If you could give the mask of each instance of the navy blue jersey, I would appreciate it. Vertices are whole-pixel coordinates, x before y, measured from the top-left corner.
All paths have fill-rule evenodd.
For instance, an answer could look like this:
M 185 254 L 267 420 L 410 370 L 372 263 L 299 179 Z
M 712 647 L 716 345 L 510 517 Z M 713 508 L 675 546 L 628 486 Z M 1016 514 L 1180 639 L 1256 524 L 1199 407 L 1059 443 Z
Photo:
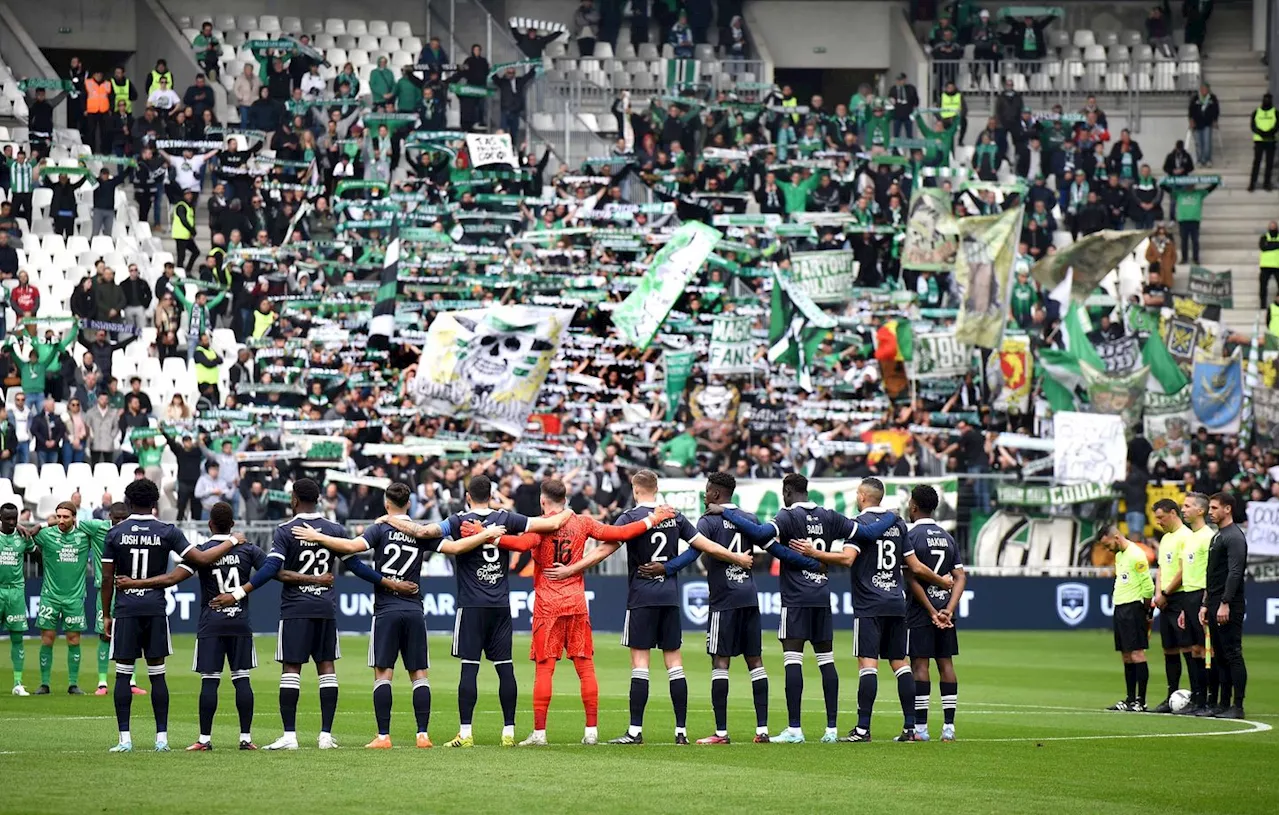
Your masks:
M 398 530 L 387 524 L 375 523 L 365 529 L 360 537 L 366 542 L 368 551 L 372 551 L 375 571 L 387 578 L 409 582 L 419 586 L 423 563 L 429 553 L 438 551 L 442 538 L 419 539 Z M 377 585 L 374 590 L 375 601 L 374 610 L 375 615 L 395 611 L 413 611 L 422 612 L 422 599 L 418 596 L 406 596 L 397 594 Z
M 956 544 L 952 536 L 928 517 L 910 525 L 907 535 L 908 545 L 922 562 L 940 576 L 949 574 L 960 565 Z M 914 627 L 931 625 L 931 613 L 924 609 L 913 593 L 909 597 L 907 616 L 909 625 Z M 951 591 L 929 584 L 921 583 L 934 610 L 944 609 L 951 598 Z
M 132 515 L 108 531 L 102 555 L 102 563 L 115 563 L 115 573 L 140 580 L 164 575 L 170 571 L 171 556 L 181 559 L 193 546 L 174 525 L 160 521 L 151 515 Z M 164 589 L 130 589 L 116 592 L 114 616 L 118 618 L 142 616 L 160 616 L 166 614 L 166 599 Z
M 266 562 L 267 554 L 256 546 L 247 543 L 235 545 L 212 565 L 195 570 L 185 564 L 181 567 L 197 573 L 201 589 L 201 600 L 197 637 L 238 636 L 253 636 L 248 616 L 249 610 L 247 596 L 231 606 L 217 609 L 211 608 L 209 604 L 218 595 L 231 593 L 248 582 L 253 573 Z M 198 548 L 203 551 L 216 547 L 229 536 L 215 535 Z
M 721 611 L 744 607 L 753 607 L 759 605 L 752 572 L 704 553 L 701 560 L 706 570 L 711 611 Z M 752 546 L 744 538 L 740 530 L 730 521 L 719 515 L 705 515 L 698 520 L 696 531 L 734 553 L 750 553 Z
M 297 539 L 291 530 L 304 524 L 332 537 L 346 538 L 343 526 L 325 518 L 319 513 L 297 514 L 293 519 L 278 526 L 274 533 L 272 548 L 268 557 L 282 559 L 282 569 L 313 577 L 334 573 L 337 557 L 318 543 Z M 283 584 L 281 592 L 280 619 L 336 619 L 337 595 L 332 586 Z
M 681 514 L 677 513 L 674 517 L 657 524 L 649 531 L 627 542 L 628 578 L 627 608 L 679 605 L 678 582 L 674 576 L 670 578 L 660 575 L 654 578 L 647 578 L 637 574 L 638 567 L 650 562 L 665 562 L 679 555 L 681 541 L 689 542 L 697 535 L 697 529 Z M 656 508 L 657 504 L 641 504 L 623 513 L 615 522 L 616 527 L 649 517 Z
M 904 616 L 906 612 L 903 567 L 906 558 L 915 556 L 914 550 L 908 544 L 906 523 L 899 519 L 873 543 L 868 546 L 853 545 L 859 552 L 851 570 L 851 579 L 855 616 Z M 881 507 L 874 507 L 865 511 L 861 517 L 890 511 Z
M 491 541 L 456 557 L 455 569 L 458 583 L 457 607 L 509 607 L 510 601 L 505 554 Z M 476 521 L 485 527 L 504 526 L 508 535 L 517 535 L 526 532 L 529 519 L 524 515 L 506 510 L 481 509 L 452 514 L 442 525 L 445 536 L 455 539 L 462 539 L 461 526 L 464 521 Z
M 799 502 L 781 510 L 771 523 L 776 530 L 777 546 L 788 546 L 791 540 L 809 539 L 817 549 L 826 552 L 839 552 L 856 531 L 856 522 L 841 514 L 810 502 Z M 828 607 L 831 601 L 827 574 L 796 567 L 780 561 L 780 582 L 782 605 L 787 608 L 806 607 Z

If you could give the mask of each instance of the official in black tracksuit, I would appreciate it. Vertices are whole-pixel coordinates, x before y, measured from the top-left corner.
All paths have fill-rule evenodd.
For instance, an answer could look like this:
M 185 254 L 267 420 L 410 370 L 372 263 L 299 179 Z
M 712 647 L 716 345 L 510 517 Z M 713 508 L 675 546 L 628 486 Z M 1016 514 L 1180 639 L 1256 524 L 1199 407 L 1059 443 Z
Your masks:
M 1223 718 L 1244 719 L 1243 702 L 1247 679 L 1247 673 L 1242 651 L 1242 626 L 1245 615 L 1244 576 L 1248 548 L 1244 534 L 1234 522 L 1235 499 L 1231 494 L 1219 492 L 1210 498 L 1209 517 L 1219 529 L 1210 544 L 1207 567 L 1204 601 L 1200 611 L 1201 622 L 1207 627 L 1213 652 L 1214 667 L 1219 675 L 1220 703 L 1215 706 L 1214 699 L 1207 700 L 1207 707 L 1215 710 L 1211 715 Z
M 192 518 L 199 521 L 201 513 L 201 505 L 195 498 L 195 487 L 203 470 L 204 452 L 191 436 L 185 436 L 181 442 L 171 436 L 166 435 L 166 440 L 177 461 L 177 520 L 183 520 L 186 516 L 186 509 L 190 507 Z

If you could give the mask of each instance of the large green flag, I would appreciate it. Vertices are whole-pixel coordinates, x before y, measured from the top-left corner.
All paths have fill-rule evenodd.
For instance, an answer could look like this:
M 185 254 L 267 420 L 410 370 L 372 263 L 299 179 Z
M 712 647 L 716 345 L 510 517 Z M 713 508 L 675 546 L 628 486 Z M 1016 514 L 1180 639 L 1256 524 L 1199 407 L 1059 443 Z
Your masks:
M 800 386 L 807 391 L 812 389 L 810 368 L 813 357 L 828 331 L 836 327 L 836 320 L 821 310 L 807 295 L 787 277 L 775 271 L 773 276 L 768 357 L 770 362 L 790 366 L 796 369 Z
M 1182 390 L 1189 384 L 1189 380 L 1167 349 L 1158 332 L 1152 332 L 1143 346 L 1142 353 L 1144 364 L 1150 368 L 1150 379 L 1148 383 L 1148 390 L 1159 391 L 1167 395 L 1175 394 Z
M 960 306 L 956 326 L 956 339 L 968 345 L 992 349 L 999 345 L 1006 319 L 1009 281 L 1014 260 L 1022 215 L 1022 209 L 1015 207 L 999 215 L 962 218 L 958 221 L 959 247 L 955 257 L 954 276 L 960 295 Z
M 1087 335 L 1092 327 L 1086 310 L 1073 301 L 1069 304 L 1062 328 L 1067 351 L 1078 360 L 1086 363 L 1097 370 L 1105 370 L 1106 365 Z
M 665 372 L 665 391 L 667 404 L 666 413 L 666 420 L 671 421 L 675 419 L 689 376 L 692 372 L 697 357 L 693 350 L 664 350 Z
M 722 236 L 718 230 L 697 222 L 683 224 L 656 255 L 637 287 L 613 313 L 613 323 L 621 338 L 639 349 L 647 348 L 688 283 L 710 254 Z
M 1077 395 L 1077 389 L 1086 385 L 1078 358 L 1067 352 L 1054 349 L 1045 349 L 1040 352 L 1038 361 L 1043 372 L 1041 390 L 1054 413 L 1079 410 L 1082 400 Z
M 1068 246 L 1044 257 L 1033 266 L 1031 275 L 1045 290 L 1052 290 L 1065 280 L 1069 269 L 1072 274 L 1071 299 L 1077 302 L 1084 302 L 1096 289 L 1101 280 L 1119 265 L 1122 260 L 1150 235 L 1149 230 L 1134 230 L 1122 231 L 1104 230 L 1084 237 Z

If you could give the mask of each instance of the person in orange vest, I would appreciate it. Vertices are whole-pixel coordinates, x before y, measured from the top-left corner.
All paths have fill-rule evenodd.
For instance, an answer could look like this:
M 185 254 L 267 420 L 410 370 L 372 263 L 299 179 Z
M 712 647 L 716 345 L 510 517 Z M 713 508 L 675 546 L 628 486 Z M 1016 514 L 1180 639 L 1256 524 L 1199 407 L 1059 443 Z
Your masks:
M 103 153 L 103 142 L 109 139 L 107 131 L 111 105 L 111 83 L 104 80 L 102 70 L 95 70 L 90 78 L 85 81 L 85 115 L 83 136 L 86 144 L 90 145 L 94 153 Z

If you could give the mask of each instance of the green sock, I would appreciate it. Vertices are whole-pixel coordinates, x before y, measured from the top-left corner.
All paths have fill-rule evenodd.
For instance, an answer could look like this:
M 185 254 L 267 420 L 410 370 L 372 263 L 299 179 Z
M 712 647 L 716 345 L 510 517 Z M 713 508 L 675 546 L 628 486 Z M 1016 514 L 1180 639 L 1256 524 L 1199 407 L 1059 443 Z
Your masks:
M 98 679 L 98 686 L 107 686 L 109 662 L 110 643 L 99 639 L 97 655 Z
M 68 679 L 69 685 L 73 686 L 78 685 L 78 681 L 81 661 L 81 645 L 77 643 L 73 645 L 68 645 Z
M 41 644 L 39 651 L 39 665 L 40 669 L 41 685 L 46 686 L 50 684 L 52 665 L 52 661 L 53 649 L 52 645 L 45 645 Z
M 10 632 L 10 649 L 14 678 L 14 686 L 22 685 L 22 674 L 24 669 L 25 657 L 25 650 L 23 636 L 23 632 Z

